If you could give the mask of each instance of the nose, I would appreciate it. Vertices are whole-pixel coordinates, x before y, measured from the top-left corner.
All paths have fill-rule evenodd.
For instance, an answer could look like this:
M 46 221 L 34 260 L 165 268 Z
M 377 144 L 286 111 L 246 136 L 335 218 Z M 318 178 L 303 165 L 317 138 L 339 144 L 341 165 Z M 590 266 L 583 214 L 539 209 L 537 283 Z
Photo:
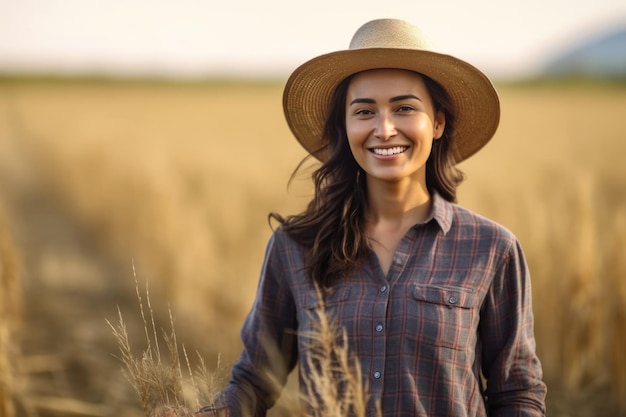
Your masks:
M 397 134 L 395 126 L 391 117 L 387 113 L 381 112 L 379 115 L 374 133 L 375 137 L 383 141 L 387 141 L 388 140 Z

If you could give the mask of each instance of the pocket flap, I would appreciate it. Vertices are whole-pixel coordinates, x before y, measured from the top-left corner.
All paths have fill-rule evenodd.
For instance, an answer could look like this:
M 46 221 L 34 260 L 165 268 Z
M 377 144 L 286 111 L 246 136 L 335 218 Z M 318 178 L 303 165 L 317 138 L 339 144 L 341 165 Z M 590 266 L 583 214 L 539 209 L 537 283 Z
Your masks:
M 470 289 L 455 288 L 449 287 L 429 286 L 423 285 L 425 286 L 416 286 L 414 290 L 414 297 L 419 300 L 431 303 L 446 305 L 450 307 L 454 307 L 471 308 L 477 306 L 478 302 L 478 296 Z

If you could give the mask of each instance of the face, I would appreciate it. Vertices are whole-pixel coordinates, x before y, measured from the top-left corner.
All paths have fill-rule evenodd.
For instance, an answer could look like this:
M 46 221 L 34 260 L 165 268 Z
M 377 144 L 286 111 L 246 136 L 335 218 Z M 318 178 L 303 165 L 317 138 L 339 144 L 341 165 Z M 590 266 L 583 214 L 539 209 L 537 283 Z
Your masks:
M 350 148 L 356 161 L 366 173 L 369 181 L 418 181 L 425 187 L 425 166 L 432 148 L 433 140 L 441 138 L 445 125 L 445 117 L 442 111 L 435 112 L 433 102 L 421 76 L 411 71 L 387 69 L 365 71 L 354 76 L 349 85 L 346 98 L 346 130 Z

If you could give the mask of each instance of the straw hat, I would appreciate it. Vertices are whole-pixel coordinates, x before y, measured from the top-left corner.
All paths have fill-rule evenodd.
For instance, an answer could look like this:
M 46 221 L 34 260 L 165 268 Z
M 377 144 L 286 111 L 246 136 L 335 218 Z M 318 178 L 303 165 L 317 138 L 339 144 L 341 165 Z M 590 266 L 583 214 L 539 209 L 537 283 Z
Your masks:
M 451 99 L 456 120 L 453 138 L 456 162 L 460 162 L 477 152 L 493 137 L 499 123 L 500 109 L 497 92 L 485 74 L 467 62 L 454 57 L 429 50 L 424 36 L 419 29 L 407 22 L 395 19 L 381 19 L 368 22 L 356 31 L 348 49 L 322 55 L 305 62 L 293 72 L 287 81 L 283 95 L 283 108 L 287 122 L 293 134 L 306 150 L 322 161 L 327 158 L 327 154 L 319 152 L 326 115 L 333 92 L 343 79 L 351 75 L 368 69 L 389 68 L 411 70 L 425 75 L 437 82 L 446 90 Z

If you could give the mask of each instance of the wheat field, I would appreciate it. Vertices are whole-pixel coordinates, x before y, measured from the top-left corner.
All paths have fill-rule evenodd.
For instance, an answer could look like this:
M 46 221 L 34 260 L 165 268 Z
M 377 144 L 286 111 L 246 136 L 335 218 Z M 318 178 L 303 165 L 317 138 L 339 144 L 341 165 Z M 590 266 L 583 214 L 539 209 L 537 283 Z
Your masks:
M 239 351 L 238 331 L 254 295 L 264 248 L 271 231 L 266 215 L 273 210 L 287 215 L 301 209 L 309 197 L 308 167 L 287 187 L 291 172 L 305 155 L 290 134 L 281 113 L 282 82 L 219 82 L 189 83 L 62 81 L 3 81 L 0 86 L 0 204 L 7 235 L 22 261 L 20 276 L 23 297 L 21 318 L 5 316 L 6 321 L 21 321 L 22 328 L 12 345 L 20 347 L 19 369 L 12 377 L 21 388 L 17 408 L 26 415 L 141 416 L 140 408 L 120 370 L 115 341 L 104 320 L 116 319 L 118 305 L 126 318 L 135 315 L 134 276 L 150 283 L 155 311 L 167 322 L 169 309 L 174 312 L 178 336 L 190 350 L 197 350 L 210 363 L 219 354 L 225 363 L 233 362 Z M 461 165 L 468 179 L 460 188 L 460 203 L 504 224 L 519 237 L 526 252 L 532 273 L 537 343 L 549 389 L 548 412 L 553 417 L 626 416 L 626 276 L 626 164 L 621 160 L 626 151 L 626 87 L 599 85 L 499 85 L 503 116 L 496 137 L 484 150 Z M 140 322 L 128 323 L 130 334 L 143 335 Z M 271 415 L 281 416 L 280 406 Z

